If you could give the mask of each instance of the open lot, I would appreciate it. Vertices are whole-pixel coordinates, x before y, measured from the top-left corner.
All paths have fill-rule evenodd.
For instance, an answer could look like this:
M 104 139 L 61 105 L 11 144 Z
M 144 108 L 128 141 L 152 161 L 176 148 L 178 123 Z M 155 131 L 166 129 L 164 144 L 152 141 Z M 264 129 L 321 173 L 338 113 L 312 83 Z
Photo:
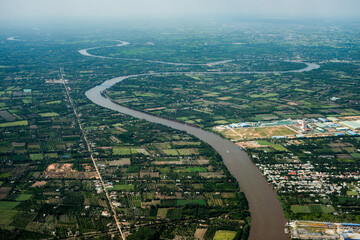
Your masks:
M 270 138 L 274 136 L 293 136 L 298 133 L 284 126 L 278 126 L 276 127 L 259 127 L 243 128 L 229 129 L 221 130 L 220 132 L 223 136 L 232 140 L 246 140 L 264 138 Z
M 236 232 L 235 231 L 219 230 L 215 233 L 215 235 L 213 239 L 214 240 L 233 240 L 235 238 L 236 234 Z

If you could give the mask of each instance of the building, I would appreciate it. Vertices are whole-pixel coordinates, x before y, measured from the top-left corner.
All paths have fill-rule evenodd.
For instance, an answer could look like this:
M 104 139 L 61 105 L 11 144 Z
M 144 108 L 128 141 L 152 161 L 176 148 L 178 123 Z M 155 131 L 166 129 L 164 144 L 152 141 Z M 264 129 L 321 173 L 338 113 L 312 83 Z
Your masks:
M 360 129 L 360 120 L 356 120 L 358 121 L 343 121 L 339 123 L 341 124 L 352 129 L 357 130 L 355 129 Z

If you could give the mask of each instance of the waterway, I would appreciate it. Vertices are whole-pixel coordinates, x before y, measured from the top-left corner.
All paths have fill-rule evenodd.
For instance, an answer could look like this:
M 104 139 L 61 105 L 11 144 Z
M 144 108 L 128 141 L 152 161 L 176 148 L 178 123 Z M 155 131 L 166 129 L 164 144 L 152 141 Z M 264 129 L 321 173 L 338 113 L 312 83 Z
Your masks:
M 221 156 L 226 167 L 238 182 L 248 201 L 252 220 L 252 224 L 249 240 L 278 240 L 289 239 L 288 235 L 285 234 L 284 229 L 286 221 L 281 204 L 277 198 L 276 192 L 270 184 L 266 180 L 258 168 L 253 163 L 247 154 L 243 151 L 235 144 L 213 133 L 198 128 L 174 121 L 151 115 L 119 105 L 102 95 L 104 90 L 128 78 L 133 77 L 151 75 L 178 74 L 189 74 L 187 73 L 160 73 L 156 74 L 145 74 L 139 75 L 123 76 L 108 80 L 97 86 L 89 90 L 85 94 L 89 100 L 98 105 L 136 118 L 163 125 L 179 130 L 184 131 L 198 138 L 212 146 Z M 300 72 L 309 71 L 321 67 L 313 63 L 304 63 L 308 66 L 302 69 L 289 71 L 257 72 L 228 72 L 216 73 L 202 72 L 202 74 L 244 74 L 255 73 L 259 74 L 278 73 Z M 86 56 L 92 56 L 86 51 L 90 49 L 83 49 L 78 52 Z M 156 62 L 160 64 L 165 62 Z M 135 61 L 142 61 L 137 59 Z

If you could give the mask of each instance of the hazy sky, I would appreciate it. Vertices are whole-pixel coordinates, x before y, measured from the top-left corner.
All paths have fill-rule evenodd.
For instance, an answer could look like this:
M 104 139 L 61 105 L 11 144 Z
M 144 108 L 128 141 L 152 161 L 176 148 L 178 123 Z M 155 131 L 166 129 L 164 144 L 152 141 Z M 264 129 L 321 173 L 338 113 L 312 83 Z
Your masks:
M 38 18 L 49 17 L 56 18 L 63 17 L 67 18 L 80 17 L 129 17 L 150 16 L 205 15 L 214 15 L 227 14 L 243 16 L 252 15 L 268 17 L 307 17 L 326 18 L 330 17 L 341 18 L 360 18 L 360 0 L 0 0 L 0 18 L 12 19 L 27 18 Z

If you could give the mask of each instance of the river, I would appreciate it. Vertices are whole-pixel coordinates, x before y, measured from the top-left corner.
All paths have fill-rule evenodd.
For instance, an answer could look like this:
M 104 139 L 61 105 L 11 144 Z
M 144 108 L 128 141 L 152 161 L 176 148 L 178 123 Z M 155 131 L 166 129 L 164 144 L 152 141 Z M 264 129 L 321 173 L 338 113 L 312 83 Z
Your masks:
M 98 105 L 133 117 L 155 123 L 164 125 L 175 129 L 184 131 L 198 138 L 212 146 L 221 156 L 226 167 L 238 182 L 248 201 L 252 220 L 252 225 L 250 231 L 250 240 L 278 240 L 289 239 L 288 235 L 285 234 L 284 229 L 286 221 L 281 204 L 277 198 L 276 192 L 270 184 L 266 180 L 258 168 L 253 163 L 247 154 L 243 151 L 239 149 L 237 145 L 213 133 L 198 128 L 174 121 L 151 115 L 116 104 L 101 94 L 106 89 L 128 78 L 133 77 L 151 75 L 176 74 L 186 74 L 184 73 L 159 73 L 157 74 L 143 74 L 139 75 L 123 76 L 108 80 L 97 86 L 87 91 L 85 94 L 89 100 Z M 200 72 L 203 74 L 244 74 L 255 73 L 259 74 L 278 73 L 303 72 L 319 68 L 319 65 L 312 63 L 304 63 L 308 66 L 300 70 L 264 72 L 219 72 L 221 73 Z M 85 49 L 78 51 L 85 56 L 91 56 Z M 156 62 L 160 64 L 165 62 Z

